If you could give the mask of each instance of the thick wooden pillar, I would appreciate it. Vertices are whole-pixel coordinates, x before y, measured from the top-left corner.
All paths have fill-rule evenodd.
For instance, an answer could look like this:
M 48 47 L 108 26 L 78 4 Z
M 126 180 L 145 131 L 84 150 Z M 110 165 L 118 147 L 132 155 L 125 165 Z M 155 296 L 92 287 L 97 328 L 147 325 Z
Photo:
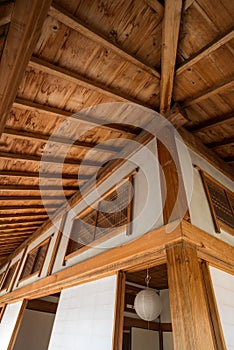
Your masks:
M 173 246 L 167 248 L 168 277 L 170 300 L 174 347 L 175 350 L 211 350 L 215 349 L 214 340 L 212 334 L 211 324 L 210 320 L 204 291 L 203 280 L 196 251 L 195 248 L 189 246 L 181 242 L 180 244 Z

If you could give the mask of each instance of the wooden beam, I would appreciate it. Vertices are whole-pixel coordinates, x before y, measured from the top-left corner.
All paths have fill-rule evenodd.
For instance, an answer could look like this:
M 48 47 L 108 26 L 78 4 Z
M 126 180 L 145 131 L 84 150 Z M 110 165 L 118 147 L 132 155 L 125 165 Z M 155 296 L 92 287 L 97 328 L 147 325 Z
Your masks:
M 180 67 L 176 70 L 176 76 L 178 76 L 185 71 L 189 69 L 195 64 L 197 63 L 204 58 L 211 54 L 222 46 L 226 44 L 234 38 L 234 28 L 233 26 L 230 28 L 225 32 L 220 35 L 214 40 L 200 50 L 196 53 L 183 62 Z
M 50 179 L 52 178 L 57 179 L 61 179 L 61 178 L 65 180 L 69 179 L 70 180 L 77 180 L 78 178 L 78 174 L 62 173 L 63 174 L 57 173 L 53 173 L 33 172 L 29 172 L 10 170 L 0 170 L 0 176 L 14 177 L 33 178 L 46 178 Z M 86 180 L 90 179 L 90 176 L 88 175 L 83 174 L 79 174 L 79 180 Z
M 116 130 L 122 133 L 122 134 L 131 135 L 131 134 L 135 135 L 138 133 L 134 130 L 129 128 L 128 126 L 115 123 L 116 124 L 110 124 L 107 119 L 105 126 L 103 125 L 103 121 L 92 117 L 82 116 L 80 113 L 79 116 L 75 113 L 54 107 L 48 106 L 49 105 L 44 105 L 34 102 L 20 98 L 16 98 L 13 104 L 13 107 L 34 112 L 38 112 L 45 113 L 52 116 L 58 116 L 64 118 L 73 118 L 82 123 L 90 125 L 94 127 L 99 127 L 105 130 L 110 131 Z
M 46 300 L 34 299 L 36 300 L 32 300 L 28 301 L 27 309 L 37 311 L 54 314 L 56 314 L 57 309 L 58 305 L 57 303 L 45 301 Z
M 206 147 L 200 139 L 196 136 L 191 133 L 190 133 L 184 128 L 180 128 L 178 131 L 184 142 L 189 148 L 195 152 L 200 155 L 205 159 L 211 164 L 228 177 L 232 179 L 234 179 L 233 174 L 231 167 L 219 158 L 216 153 Z
M 13 233 L 20 232 L 18 233 L 23 232 L 25 233 L 28 232 L 30 233 L 30 231 L 35 230 L 40 226 L 38 225 L 35 225 L 26 227 L 8 228 L 1 228 L 1 234 L 6 233 L 10 234 L 11 232 Z
M 129 329 L 133 327 L 144 329 L 152 330 L 157 331 L 161 330 L 160 329 L 160 324 L 157 322 L 148 322 L 141 319 L 139 319 L 128 317 L 124 317 L 124 329 Z
M 0 137 L 4 129 L 7 118 L 17 93 L 18 88 L 34 48 L 39 37 L 44 20 L 48 12 L 51 0 L 37 0 L 33 1 L 23 0 L 16 0 L 15 2 L 8 33 L 2 54 L 0 64 L 0 75 L 1 79 L 0 88 L 0 113 L 1 117 L 0 128 Z
M 43 221 L 34 220 L 30 220 L 28 221 L 24 221 L 12 222 L 8 221 L 2 222 L 0 220 L 0 229 L 9 228 L 13 226 L 13 227 L 18 226 L 23 227 L 31 225 L 32 223 L 36 225 L 40 225 L 42 222 Z M 0 234 L 1 236 L 1 232 Z
M 226 115 L 222 116 L 219 116 L 215 118 L 210 119 L 206 121 L 205 121 L 199 125 L 199 124 L 193 127 L 189 128 L 189 131 L 196 134 L 202 132 L 206 132 L 215 128 L 218 126 L 220 126 L 224 125 L 228 123 L 232 124 L 234 121 L 234 117 L 233 113 L 231 114 Z
M 204 91 L 199 93 L 198 94 L 187 99 L 182 103 L 182 107 L 188 107 L 201 102 L 213 96 L 221 93 L 228 89 L 232 89 L 234 85 L 234 77 L 231 77 L 216 85 L 211 87 Z
M 4 3 L 0 5 L 0 27 L 5 25 L 9 23 L 10 23 L 11 19 L 12 13 L 14 6 L 13 2 L 9 2 L 11 3 Z
M 30 219 L 30 218 L 28 219 L 22 219 L 10 220 L 6 220 L 0 221 L 0 226 L 5 225 L 16 225 L 25 223 L 29 224 L 33 222 L 39 223 L 43 223 L 43 222 L 46 218 L 45 219 L 41 218 Z
M 16 210 L 33 209 L 43 209 L 45 208 L 44 205 L 11 205 L 7 206 L 0 206 L 0 210 L 2 211 L 11 210 Z M 58 207 L 58 205 L 54 204 L 49 204 L 48 203 L 47 208 L 54 208 L 54 209 Z M 16 216 L 18 215 L 16 214 L 15 214 Z M 2 217 L 2 214 L 1 215 Z
M 157 0 L 144 0 L 148 6 L 156 12 L 159 16 L 159 20 L 163 18 L 164 14 L 164 6 Z
M 54 2 L 50 8 L 49 15 L 56 19 L 67 26 L 83 35 L 93 41 L 109 49 L 117 54 L 117 55 L 130 62 L 140 69 L 160 79 L 160 73 L 155 70 L 154 68 L 149 66 L 141 60 L 128 52 L 123 48 L 122 48 L 117 44 L 112 42 L 100 33 L 95 30 L 79 19 L 73 16 L 64 9 L 60 7 Z
M 216 150 L 222 148 L 224 148 L 226 146 L 233 146 L 234 144 L 234 137 L 230 137 L 232 138 L 228 138 L 221 141 L 216 142 L 208 143 L 206 145 L 209 149 L 213 149 Z
M 51 185 L 45 186 L 47 185 L 40 185 L 42 186 L 36 185 L 16 185 L 6 184 L 4 185 L 0 185 L 0 191 L 28 191 L 26 190 L 35 191 L 41 191 L 39 190 L 48 191 L 56 191 L 54 190 L 63 191 L 78 191 L 80 187 L 76 186 L 71 186 Z
M 176 62 L 177 49 L 179 34 L 181 17 L 182 9 L 182 0 L 165 0 L 165 10 L 163 26 L 162 48 L 161 71 L 160 98 L 160 113 L 164 115 L 164 114 L 170 110 L 174 81 L 175 66 Z
M 116 292 L 115 301 L 115 314 L 114 323 L 113 344 L 113 350 L 122 350 L 123 335 L 124 315 L 124 308 L 125 302 L 124 304 L 125 296 L 125 289 L 126 275 L 124 272 L 120 271 L 117 274 Z
M 10 201 L 8 202 L 15 201 L 25 201 L 23 202 L 32 201 L 42 201 L 42 197 L 40 196 L 0 196 L 0 201 Z M 46 200 L 52 201 L 57 200 L 55 201 L 64 200 L 64 198 L 70 198 L 70 196 L 65 196 L 65 197 L 61 195 L 62 196 L 57 196 L 52 195 L 54 196 L 43 196 L 43 201 L 48 201 Z
M 88 150 L 94 148 L 95 146 L 95 151 L 107 152 L 108 153 L 114 154 L 120 151 L 120 148 L 113 147 L 104 145 L 100 145 L 92 143 L 85 142 L 77 140 L 73 140 L 65 137 L 53 135 L 46 135 L 41 133 L 25 131 L 21 130 L 13 129 L 9 128 L 5 128 L 3 134 L 7 136 L 12 136 L 15 138 L 17 138 L 25 140 L 36 140 L 38 141 L 47 143 L 48 141 L 52 144 L 58 143 L 59 144 L 66 144 L 71 146 Z
M 179 103 L 175 103 L 171 109 L 170 110 L 170 111 L 165 114 L 165 118 L 177 129 L 178 129 L 187 124 L 190 120 L 187 114 L 183 108 L 181 107 Z
M 29 63 L 29 67 L 39 70 L 43 72 L 54 76 L 58 78 L 63 79 L 76 84 L 90 90 L 90 89 L 96 92 L 106 96 L 113 99 L 113 102 L 132 102 L 150 108 L 150 105 L 146 104 L 127 95 L 118 90 L 112 89 L 114 88 L 109 88 L 97 82 L 84 77 L 79 74 L 70 71 L 65 68 L 54 65 L 42 59 L 36 57 L 32 57 Z
M 200 269 L 196 250 L 182 243 L 175 246 L 168 247 L 167 252 L 167 259 L 170 305 L 173 332 L 174 348 L 176 350 L 187 349 L 199 350 L 204 349 L 215 350 L 210 321 L 206 304 L 203 286 L 203 282 Z
M 98 162 L 89 160 L 84 160 L 84 161 L 77 159 L 66 158 L 62 158 L 50 156 L 44 156 L 43 158 L 43 162 L 53 163 L 58 164 L 63 164 L 79 165 L 81 164 L 90 166 L 95 167 L 100 166 L 103 164 Z M 4 152 L 0 151 L 0 158 L 9 159 L 16 159 L 20 161 L 23 160 L 31 161 L 36 162 L 40 162 L 42 161 L 42 157 L 40 156 L 28 154 L 13 153 L 9 152 Z
M 27 213 L 29 212 L 21 213 L 7 213 L 1 214 L 1 219 L 8 218 L 26 217 L 37 217 L 37 216 L 41 217 L 43 216 L 46 220 L 48 217 L 48 216 L 47 212 L 43 211 L 45 212 L 33 212 Z

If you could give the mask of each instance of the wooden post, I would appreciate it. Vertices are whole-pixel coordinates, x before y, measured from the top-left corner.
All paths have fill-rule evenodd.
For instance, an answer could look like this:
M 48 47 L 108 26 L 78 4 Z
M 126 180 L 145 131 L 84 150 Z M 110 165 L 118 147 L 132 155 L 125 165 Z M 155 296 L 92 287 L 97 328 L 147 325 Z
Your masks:
M 122 350 L 123 336 L 124 315 L 125 294 L 125 288 L 126 276 L 124 272 L 120 271 L 119 271 L 117 275 L 117 289 L 116 293 L 115 314 L 115 322 L 113 338 L 113 350 Z
M 204 291 L 203 280 L 195 247 L 191 247 L 184 243 L 181 243 L 167 248 L 168 277 L 170 300 L 174 347 L 175 350 L 199 350 L 204 349 L 215 350 L 213 335 Z

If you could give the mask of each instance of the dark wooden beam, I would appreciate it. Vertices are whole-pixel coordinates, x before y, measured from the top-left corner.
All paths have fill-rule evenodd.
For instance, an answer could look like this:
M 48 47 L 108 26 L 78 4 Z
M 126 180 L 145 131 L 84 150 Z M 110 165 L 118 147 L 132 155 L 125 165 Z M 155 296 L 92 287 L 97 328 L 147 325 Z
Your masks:
M 182 107 L 188 107 L 201 102 L 217 94 L 219 94 L 225 91 L 225 90 L 233 88 L 234 84 L 234 77 L 232 77 L 225 80 L 218 84 L 211 87 L 206 90 L 199 93 L 198 94 L 187 99 L 182 103 Z
M 170 110 L 173 89 L 174 81 L 175 66 L 176 62 L 177 49 L 179 34 L 182 9 L 182 0 L 165 0 L 165 9 L 163 27 L 162 48 L 161 71 L 160 98 L 160 113 L 164 115 L 164 114 Z
M 195 133 L 206 132 L 215 128 L 218 126 L 222 126 L 226 124 L 230 124 L 234 122 L 234 117 L 233 113 L 228 115 L 220 116 L 216 117 L 203 122 L 195 126 L 189 128 L 188 130 L 191 132 Z
M 38 204 L 34 205 L 30 204 L 32 205 L 27 204 L 29 205 L 14 205 L 4 206 L 0 206 L 0 211 L 15 210 L 33 209 L 43 209 L 45 208 L 44 205 L 40 205 Z M 58 204 L 47 204 L 46 206 L 47 208 L 51 208 L 55 209 L 58 208 Z M 19 214 L 13 214 L 16 216 Z M 1 218 L 2 216 L 4 214 L 1 214 Z M 32 214 L 33 216 L 33 213 Z
M 1 81 L 0 86 L 0 113 L 1 117 L 0 126 L 0 137 L 4 129 L 6 123 L 7 117 L 17 93 L 18 88 L 34 48 L 39 37 L 44 20 L 48 12 L 52 0 L 36 0 L 32 1 L 24 0 L 16 0 L 14 4 L 14 8 L 12 13 L 11 20 L 0 63 L 0 77 Z
M 234 38 L 234 28 L 233 26 L 220 35 L 214 40 L 200 50 L 196 53 L 183 62 L 180 67 L 176 70 L 176 76 L 178 76 L 182 73 L 189 69 L 195 64 L 197 63 L 204 58 L 211 54 L 222 46 L 226 44 L 231 40 Z
M 230 146 L 234 145 L 234 137 L 229 138 L 225 139 L 224 139 L 221 141 L 216 142 L 208 143 L 206 145 L 209 149 L 218 150 L 216 149 L 224 148 L 226 146 Z
M 28 302 L 27 309 L 37 311 L 48 313 L 56 314 L 57 309 L 58 305 L 57 303 L 45 301 L 46 300 L 34 299 L 36 300 L 31 300 Z
M 26 217 L 44 217 L 44 219 L 48 219 L 48 215 L 47 212 L 43 211 L 45 212 L 33 212 L 27 213 L 29 212 L 21 213 L 7 213 L 7 214 L 5 213 L 1 214 L 1 219 L 7 218 L 11 218 Z
M 50 8 L 49 15 L 61 22 L 72 29 L 80 33 L 91 40 L 109 49 L 117 54 L 117 55 L 130 62 L 140 69 L 160 79 L 160 73 L 155 70 L 154 68 L 149 66 L 141 60 L 132 54 L 128 52 L 117 44 L 112 42 L 100 33 L 95 30 L 79 19 L 75 17 L 64 9 L 60 7 L 54 2 Z
M 42 199 L 42 197 L 40 196 L 0 196 L 0 201 L 10 201 L 8 202 L 15 201 L 21 201 L 25 202 L 30 201 L 41 201 Z M 64 196 L 57 196 L 52 195 L 54 196 L 43 196 L 43 202 L 44 200 L 49 201 L 59 201 L 64 200 Z M 67 199 L 71 197 L 70 196 L 66 196 Z
M 42 222 L 46 220 L 46 218 L 40 218 L 32 219 L 28 218 L 30 219 L 16 219 L 8 220 L 10 219 L 6 220 L 5 219 L 2 221 L 0 220 L 0 226 L 1 225 L 12 225 L 17 224 L 30 223 L 34 222 L 39 223 L 44 223 Z M 0 218 L 1 219 L 3 218 Z
M 11 19 L 12 13 L 14 6 L 13 2 L 6 3 L 0 4 L 0 27 L 5 25 L 9 23 L 10 23 Z
M 28 191 L 26 190 L 35 191 L 41 191 L 39 190 L 48 191 L 52 191 L 56 190 L 61 191 L 78 191 L 80 187 L 76 186 L 70 186 L 50 185 L 46 186 L 46 185 L 41 186 L 37 185 L 16 185 L 6 184 L 4 185 L 0 185 L 0 191 Z M 53 196 L 50 198 L 53 199 Z
M 62 173 L 62 175 L 59 173 L 53 173 L 33 172 L 29 172 L 10 170 L 0 170 L 0 176 L 14 177 L 33 178 L 38 178 L 38 177 L 42 178 L 46 178 L 51 179 L 51 178 L 56 179 L 73 180 L 77 180 L 78 178 L 78 174 Z M 90 176 L 83 174 L 79 174 L 79 180 L 86 180 L 90 179 Z

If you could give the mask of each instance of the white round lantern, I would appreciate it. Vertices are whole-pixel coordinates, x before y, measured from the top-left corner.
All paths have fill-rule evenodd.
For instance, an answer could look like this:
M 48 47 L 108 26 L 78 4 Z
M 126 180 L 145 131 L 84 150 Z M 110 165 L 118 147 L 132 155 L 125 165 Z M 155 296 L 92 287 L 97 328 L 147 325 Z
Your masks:
M 135 310 L 139 317 L 146 321 L 152 321 L 156 319 L 160 314 L 162 310 L 162 304 L 161 299 L 157 293 L 152 289 L 147 288 L 147 289 L 140 291 L 136 296 L 134 303 Z

